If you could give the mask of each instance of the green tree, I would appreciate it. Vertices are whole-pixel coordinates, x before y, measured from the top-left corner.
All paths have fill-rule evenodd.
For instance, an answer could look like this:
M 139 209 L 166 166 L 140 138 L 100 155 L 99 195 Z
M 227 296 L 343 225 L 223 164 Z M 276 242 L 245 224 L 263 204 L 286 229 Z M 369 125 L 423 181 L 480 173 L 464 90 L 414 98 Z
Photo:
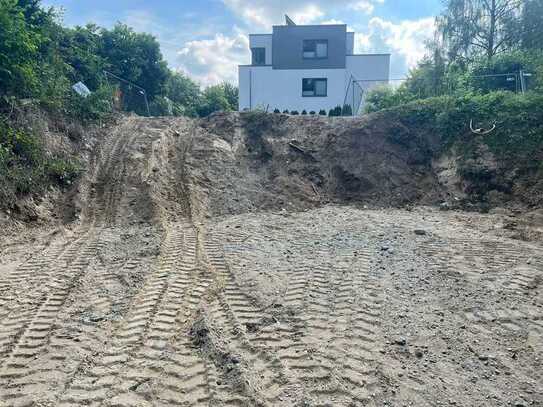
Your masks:
M 89 24 L 84 27 L 65 28 L 60 42 L 60 48 L 66 62 L 70 67 L 69 77 L 72 84 L 80 81 L 84 82 L 91 90 L 95 90 L 99 88 L 104 81 L 103 71 L 108 65 L 108 61 L 100 54 L 102 41 L 99 27 L 93 24 Z
M 525 0 L 522 16 L 522 25 L 521 44 L 524 49 L 543 49 L 543 0 Z
M 225 94 L 224 89 L 222 85 L 215 85 L 207 88 L 203 92 L 201 104 L 198 108 L 198 114 L 202 117 L 207 116 L 214 112 L 219 111 L 228 111 L 232 110 L 229 102 Z
M 182 73 L 174 72 L 169 75 L 169 76 L 165 86 L 165 93 L 167 97 L 173 104 L 172 109 L 173 109 L 172 113 L 177 116 L 185 115 L 186 116 L 195 117 L 198 113 L 197 109 L 201 102 L 201 93 L 199 85 Z
M 522 0 L 447 0 L 445 10 L 437 20 L 438 31 L 441 35 L 449 60 L 456 60 L 460 58 L 470 61 L 474 56 L 485 55 L 489 60 L 495 55 L 514 46 L 519 40 L 519 34 L 520 13 L 523 2 Z
M 203 117 L 217 111 L 234 111 L 238 109 L 238 88 L 226 83 L 222 83 L 222 84 L 211 86 L 205 89 L 202 95 L 201 103 L 197 110 L 199 115 Z
M 24 97 L 31 96 L 38 84 L 37 67 L 39 51 L 42 40 L 39 31 L 27 24 L 25 17 L 25 9 L 19 5 L 17 0 L 0 0 L 0 94 L 13 94 Z
M 227 82 L 224 82 L 222 85 L 226 99 L 227 99 L 231 110 L 238 110 L 239 102 L 239 88 Z
M 169 71 L 161 53 L 159 44 L 155 37 L 149 34 L 137 33 L 131 28 L 124 24 L 119 23 L 111 30 L 101 29 L 101 47 L 99 53 L 107 62 L 107 69 L 118 76 L 138 85 L 146 90 L 148 98 L 152 102 L 155 97 L 163 92 L 165 83 L 168 77 Z M 141 113 L 145 112 L 144 99 L 139 91 L 126 84 L 121 84 L 125 97 L 125 103 L 127 108 Z

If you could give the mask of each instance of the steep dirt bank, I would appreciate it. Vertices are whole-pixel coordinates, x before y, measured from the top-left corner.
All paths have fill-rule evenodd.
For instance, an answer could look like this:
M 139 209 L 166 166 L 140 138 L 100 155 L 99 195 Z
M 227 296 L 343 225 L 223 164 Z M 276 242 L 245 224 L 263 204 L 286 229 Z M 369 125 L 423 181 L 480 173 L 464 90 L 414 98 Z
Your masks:
M 212 213 L 237 213 L 252 209 L 282 207 L 288 210 L 312 207 L 324 202 L 353 203 L 377 207 L 393 207 L 423 204 L 486 211 L 493 208 L 504 207 L 515 210 L 539 209 L 543 195 L 543 174 L 520 172 L 520 162 L 498 161 L 473 133 L 460 138 L 459 144 L 471 144 L 462 150 L 457 144 L 448 144 L 432 129 L 409 126 L 399 120 L 380 114 L 354 119 L 339 118 L 297 117 L 269 114 L 247 113 L 240 115 L 216 114 L 201 122 L 202 132 L 195 138 L 195 147 L 205 159 L 200 176 L 208 192 Z
M 543 404 L 540 370 L 543 308 L 541 243 L 510 239 L 523 229 L 535 234 L 533 223 L 526 225 L 508 212 L 483 215 L 440 210 L 419 206 L 402 209 L 363 209 L 363 205 L 384 206 L 405 204 L 406 195 L 416 202 L 440 202 L 444 188 L 430 170 L 432 161 L 417 153 L 433 151 L 433 142 L 415 140 L 411 149 L 402 149 L 373 134 L 365 121 L 308 119 L 267 116 L 266 131 L 256 132 L 252 120 L 232 113 L 198 121 L 183 119 L 126 117 L 101 139 L 89 157 L 89 167 L 75 191 L 71 221 L 55 228 L 3 236 L 0 257 L 0 405 L 109 406 L 432 406 L 437 405 L 526 406 Z M 320 146 L 333 133 L 336 145 Z

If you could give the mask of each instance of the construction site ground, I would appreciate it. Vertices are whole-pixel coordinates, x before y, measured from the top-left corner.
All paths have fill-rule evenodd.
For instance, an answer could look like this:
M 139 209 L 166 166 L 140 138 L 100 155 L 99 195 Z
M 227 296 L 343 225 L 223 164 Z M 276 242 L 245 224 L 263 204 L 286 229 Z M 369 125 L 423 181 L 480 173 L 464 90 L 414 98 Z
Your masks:
M 38 227 L 7 228 L 0 238 L 0 406 L 499 406 L 543 406 L 543 247 L 539 239 L 522 239 L 510 231 L 515 218 L 497 209 L 488 214 L 456 211 L 420 204 L 401 209 L 328 199 L 318 180 L 292 173 L 288 178 L 278 169 L 264 175 L 255 163 L 255 150 L 235 122 L 229 122 L 228 136 L 214 134 L 213 124 L 180 119 L 126 117 L 98 142 L 69 211 L 76 214 L 72 222 Z M 283 146 L 294 157 L 308 153 L 308 144 L 289 134 Z

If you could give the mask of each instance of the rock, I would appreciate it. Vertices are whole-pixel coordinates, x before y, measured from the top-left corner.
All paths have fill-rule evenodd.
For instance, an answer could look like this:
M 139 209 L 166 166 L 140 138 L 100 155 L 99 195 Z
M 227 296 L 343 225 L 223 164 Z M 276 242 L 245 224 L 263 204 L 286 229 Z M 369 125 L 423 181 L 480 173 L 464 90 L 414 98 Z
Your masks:
M 428 233 L 424 230 L 420 229 L 415 229 L 414 232 L 416 235 L 423 236 L 427 234 Z
M 390 248 L 387 246 L 385 245 L 381 247 L 381 251 L 389 251 Z
M 424 354 L 423 353 L 421 350 L 416 350 L 415 352 L 415 356 L 418 358 L 422 358 Z
M 405 338 L 398 338 L 394 340 L 394 342 L 396 345 L 405 346 L 407 342 Z
M 439 207 L 440 210 L 445 211 L 452 209 L 450 208 L 450 204 L 447 202 L 442 202 Z

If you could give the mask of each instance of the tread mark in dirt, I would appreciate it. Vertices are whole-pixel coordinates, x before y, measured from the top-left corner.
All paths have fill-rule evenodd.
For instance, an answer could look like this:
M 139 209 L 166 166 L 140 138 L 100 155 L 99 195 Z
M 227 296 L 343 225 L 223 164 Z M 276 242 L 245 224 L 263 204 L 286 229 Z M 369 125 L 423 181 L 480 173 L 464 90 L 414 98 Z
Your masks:
M 13 386 L 7 385 L 2 391 L 1 398 L 6 399 L 15 399 L 26 396 L 16 382 L 20 381 L 24 382 L 24 378 L 35 373 L 27 368 L 27 361 L 36 357 L 48 340 L 57 315 L 71 291 L 84 273 L 91 259 L 96 253 L 99 247 L 95 237 L 97 231 L 91 231 L 77 259 L 65 268 L 58 264 L 51 272 L 47 285 L 47 294 L 40 298 L 33 316 L 28 315 L 26 319 L 19 324 L 16 336 L 12 337 L 12 341 L 7 348 L 0 370 L 0 378 L 7 383 L 14 382 Z
M 74 379 L 71 385 L 61 398 L 63 405 L 85 405 L 94 403 L 129 406 L 145 402 L 145 397 L 138 394 L 138 388 L 145 384 L 153 386 L 153 396 L 163 403 L 205 402 L 209 397 L 206 379 L 205 364 L 189 346 L 188 340 L 176 340 L 175 335 L 179 333 L 181 337 L 187 337 L 186 332 L 178 332 L 180 328 L 179 319 L 186 318 L 186 314 L 196 307 L 206 284 L 195 280 L 195 251 L 196 241 L 194 229 L 189 225 L 172 225 L 167 231 L 162 247 L 161 259 L 157 269 L 149 278 L 131 306 L 129 314 L 117 331 L 103 355 L 95 361 L 93 367 Z
M 258 378 L 259 382 L 244 386 L 243 392 L 255 403 L 259 404 L 272 405 L 277 401 L 279 395 L 287 381 L 282 364 L 274 354 L 260 347 L 252 345 L 246 334 L 248 324 L 256 323 L 262 314 L 250 301 L 240 288 L 234 279 L 225 261 L 220 244 L 211 239 L 203 243 L 208 265 L 212 270 L 212 274 L 218 277 L 224 284 L 224 289 L 217 295 L 217 299 L 211 302 L 207 311 L 209 315 L 209 323 L 221 327 L 227 327 L 222 332 L 230 354 L 238 356 L 248 371 L 251 372 L 250 377 Z M 243 394 L 237 394 L 243 400 Z
M 72 239 L 67 243 L 58 243 L 40 255 L 32 259 L 20 266 L 6 279 L 2 281 L 10 297 L 5 299 L 2 305 L 2 313 L 0 316 L 0 323 L 8 319 L 15 308 L 20 308 L 20 303 L 32 303 L 34 299 L 39 297 L 46 288 L 45 283 L 50 279 L 55 277 L 54 271 L 61 272 L 58 267 L 59 264 L 70 264 L 77 256 L 88 235 L 88 231 L 78 232 L 78 236 Z M 17 305 L 13 306 L 12 302 L 17 302 Z M 0 347 L 0 356 L 2 352 Z

